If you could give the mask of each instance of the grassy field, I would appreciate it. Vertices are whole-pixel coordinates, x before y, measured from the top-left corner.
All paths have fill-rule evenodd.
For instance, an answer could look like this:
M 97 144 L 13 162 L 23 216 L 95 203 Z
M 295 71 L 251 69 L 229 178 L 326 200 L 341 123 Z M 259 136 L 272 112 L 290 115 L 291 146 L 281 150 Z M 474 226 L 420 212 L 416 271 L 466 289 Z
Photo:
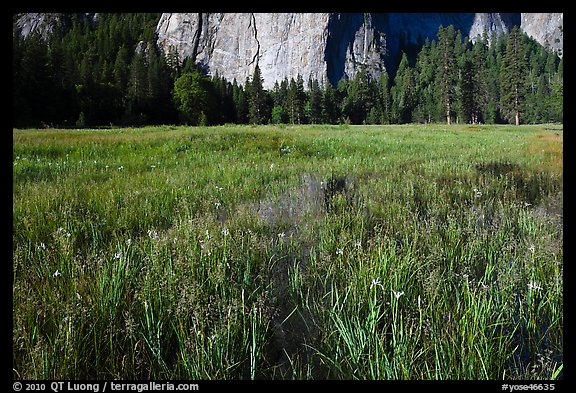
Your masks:
M 408 125 L 404 126 L 227 126 L 204 128 L 172 127 L 102 130 L 13 130 L 13 375 L 21 379 L 562 379 L 563 357 L 563 125 L 511 126 Z

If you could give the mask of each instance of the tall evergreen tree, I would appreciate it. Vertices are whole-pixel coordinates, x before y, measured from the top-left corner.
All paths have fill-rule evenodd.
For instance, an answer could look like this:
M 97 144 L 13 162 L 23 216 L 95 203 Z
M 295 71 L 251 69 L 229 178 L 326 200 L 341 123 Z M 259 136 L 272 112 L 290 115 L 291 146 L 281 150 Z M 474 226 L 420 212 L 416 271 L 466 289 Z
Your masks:
M 417 105 L 414 114 L 414 121 L 429 123 L 436 120 L 437 110 L 437 104 L 435 95 L 436 91 L 435 87 L 436 65 L 434 57 L 436 41 L 430 42 L 427 38 L 422 48 L 418 55 L 416 64 L 417 82 Z
M 454 103 L 456 99 L 456 92 L 457 74 L 455 50 L 456 34 L 454 27 L 451 25 L 446 28 L 441 26 L 438 31 L 438 46 L 439 62 L 438 67 L 437 80 L 440 103 L 445 113 L 447 124 L 450 125 L 452 121 L 452 117 L 454 110 Z
M 138 53 L 133 56 L 129 69 L 129 75 L 126 94 L 126 112 L 124 120 L 130 123 L 139 124 L 143 124 L 147 121 L 146 111 L 148 95 L 147 70 L 145 55 L 142 53 Z
M 478 112 L 475 101 L 475 69 L 474 64 L 470 58 L 467 57 L 463 60 L 461 73 L 461 77 L 459 81 L 460 91 L 460 102 L 462 114 L 465 122 L 475 124 L 477 121 Z
M 392 115 L 395 121 L 402 123 L 408 123 L 412 121 L 412 113 L 416 106 L 417 101 L 416 88 L 416 74 L 414 68 L 410 66 L 406 53 L 403 53 L 394 81 L 394 85 L 391 90 L 391 94 L 393 102 L 393 108 Z
M 238 123 L 243 124 L 248 123 L 248 105 L 245 92 L 243 87 L 234 79 L 232 85 L 232 96 L 234 104 L 235 110 L 235 116 Z
M 380 124 L 389 124 L 391 121 L 391 102 L 389 80 L 388 73 L 384 70 L 380 75 L 378 81 L 378 88 L 379 86 L 378 94 L 380 106 Z
M 501 101 L 501 107 L 505 110 L 505 114 L 508 119 L 513 118 L 516 125 L 520 124 L 520 114 L 522 110 L 526 93 L 525 83 L 526 75 L 526 68 L 525 49 L 522 34 L 516 25 L 507 37 L 506 50 L 502 60 L 500 75 Z
M 339 105 L 337 101 L 336 91 L 330 83 L 326 83 L 324 86 L 323 96 L 322 97 L 323 101 L 322 110 L 322 118 L 324 123 L 334 124 L 338 122 L 339 116 L 338 109 Z
M 305 116 L 305 108 L 306 96 L 304 88 L 304 84 L 302 76 L 298 73 L 296 81 L 292 77 L 288 88 L 286 103 L 289 115 L 289 119 L 292 124 L 303 124 L 305 121 L 304 114 Z
M 494 33 L 489 38 L 489 46 L 486 61 L 486 74 L 485 72 L 486 82 L 487 99 L 486 102 L 486 122 L 493 124 L 494 123 L 498 123 L 502 121 L 500 106 L 500 67 L 502 56 L 505 46 L 502 35 L 498 36 Z
M 125 92 L 127 87 L 128 82 L 129 68 L 128 52 L 124 45 L 121 45 L 117 53 L 114 63 L 113 72 L 113 79 L 115 87 L 121 92 Z
M 276 124 L 288 122 L 288 115 L 286 109 L 286 100 L 288 92 L 288 82 L 286 76 L 279 84 L 277 80 L 275 83 L 273 89 L 271 93 L 272 101 L 272 117 L 271 121 Z
M 317 79 L 309 79 L 308 86 L 309 94 L 309 98 L 307 107 L 308 117 L 311 124 L 317 124 L 322 122 L 322 93 Z
M 256 64 L 251 80 L 246 82 L 246 90 L 248 94 L 249 110 L 249 121 L 254 124 L 262 124 L 265 118 L 265 107 L 266 101 L 265 92 L 263 88 L 263 80 L 259 66 Z
M 224 77 L 216 75 L 212 77 L 212 82 L 216 96 L 217 109 L 216 112 L 216 117 L 215 121 L 220 124 L 236 122 L 236 119 L 232 94 L 232 87 L 230 82 L 228 82 Z
M 355 75 L 353 79 L 349 80 L 347 84 L 346 94 L 346 98 L 343 103 L 343 114 L 350 119 L 353 124 L 362 124 L 366 119 L 369 109 L 372 105 L 372 100 L 370 88 L 370 81 L 365 67 L 361 67 Z

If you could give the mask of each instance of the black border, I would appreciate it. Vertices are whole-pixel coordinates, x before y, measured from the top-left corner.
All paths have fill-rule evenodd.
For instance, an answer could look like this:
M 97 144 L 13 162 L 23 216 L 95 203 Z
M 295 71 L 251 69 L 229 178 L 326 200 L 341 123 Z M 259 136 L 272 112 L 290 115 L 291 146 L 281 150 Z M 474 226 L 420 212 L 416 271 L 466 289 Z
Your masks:
M 155 2 L 124 3 L 105 0 L 90 3 L 74 2 L 61 3 L 50 1 L 30 1 L 8 4 L 11 8 L 5 15 L 12 21 L 14 13 L 27 12 L 155 12 L 161 11 L 186 12 L 190 10 L 208 12 L 416 12 L 470 12 L 472 7 L 474 12 L 519 12 L 562 12 L 569 3 L 542 4 L 531 2 L 516 4 L 509 2 L 482 2 L 478 4 L 442 2 L 390 2 L 380 1 L 330 2 L 292 2 L 270 1 L 265 3 L 247 2 L 199 3 L 179 1 L 166 4 Z M 314 390 L 319 389 L 359 389 L 371 391 L 384 388 L 393 391 L 402 391 L 406 389 L 453 391 L 461 392 L 465 389 L 477 388 L 487 392 L 504 392 L 503 385 L 535 385 L 537 391 L 539 383 L 545 391 L 544 384 L 554 384 L 556 391 L 564 391 L 566 387 L 573 385 L 574 369 L 573 365 L 574 343 L 571 333 L 576 332 L 575 326 L 569 317 L 573 307 L 570 279 L 575 276 L 571 248 L 565 246 L 563 258 L 564 278 L 564 308 L 565 312 L 564 327 L 563 380 L 555 381 L 423 381 L 419 380 L 405 381 L 335 381 L 331 380 L 307 381 L 169 381 L 173 383 L 192 382 L 199 384 L 199 391 L 250 389 L 266 391 L 277 388 Z M 564 208 L 564 227 L 571 223 L 570 218 L 575 209 L 569 202 L 573 193 L 570 175 L 576 172 L 576 160 L 569 157 L 564 162 L 564 195 L 568 202 Z M 5 314 L 12 323 L 12 276 L 5 273 L 3 279 Z M 11 141 L 5 143 L 4 168 L 9 168 L 12 176 L 12 133 L 6 132 L 3 136 Z M 569 130 L 564 141 L 565 153 L 570 151 L 574 145 L 571 119 L 568 115 L 564 120 L 563 128 Z M 565 42 L 563 53 L 564 61 L 568 63 L 564 77 L 565 85 L 572 86 L 570 62 L 572 54 Z M 12 335 L 4 334 L 2 354 L 8 358 L 4 364 L 12 364 Z M 3 380 L 11 392 L 15 381 L 11 367 L 3 367 Z M 52 380 L 21 381 L 19 382 L 44 384 L 49 392 Z M 565 36 L 570 37 L 572 22 L 564 23 Z M 104 381 L 74 381 L 80 383 L 99 383 L 101 393 Z M 6 192 L 6 211 L 12 203 L 12 197 Z M 572 108 L 569 94 L 565 94 L 565 107 Z M 149 381 L 117 381 L 118 382 L 146 383 Z M 570 229 L 564 236 L 569 235 L 567 244 L 571 244 Z M 6 40 L 11 36 L 8 31 L 2 35 Z M 11 246 L 3 248 L 9 251 L 12 258 Z M 11 229 L 4 239 L 10 239 Z M 570 12 L 563 16 L 570 18 Z M 11 211 L 5 217 L 12 217 Z M 11 327 L 5 323 L 6 330 Z M 571 88 L 564 91 L 571 92 Z M 109 386 L 106 391 L 111 391 Z

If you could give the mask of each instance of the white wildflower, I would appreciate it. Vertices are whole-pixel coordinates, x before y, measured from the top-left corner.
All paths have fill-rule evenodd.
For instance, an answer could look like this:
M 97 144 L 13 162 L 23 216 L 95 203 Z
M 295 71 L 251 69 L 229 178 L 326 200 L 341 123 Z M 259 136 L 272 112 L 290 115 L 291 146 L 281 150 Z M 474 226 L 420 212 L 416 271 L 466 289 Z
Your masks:
M 45 250 L 46 248 L 45 243 L 41 242 L 39 246 L 37 246 L 37 249 L 40 250 L 40 249 Z
M 53 273 L 52 277 L 55 278 L 59 276 L 61 276 L 61 274 L 58 269 Z
M 383 290 L 384 288 L 379 278 L 372 278 L 370 288 L 371 289 L 375 286 L 380 286 Z
M 224 228 L 221 232 L 224 236 L 228 236 L 229 234 L 229 230 L 226 228 Z
M 154 230 L 151 229 L 147 231 L 148 235 L 151 239 L 156 240 L 158 237 L 158 233 Z
M 339 255 L 343 255 L 344 249 L 342 248 L 338 248 L 337 246 L 336 250 L 336 254 Z
M 394 294 L 396 298 L 397 299 L 398 299 L 405 294 L 404 293 L 403 291 L 396 291 L 392 290 L 392 291 Z
M 530 290 L 542 290 L 543 288 L 539 286 L 536 282 L 532 281 L 528 284 L 529 291 Z
M 481 198 L 483 194 L 482 193 L 481 191 L 475 188 L 473 190 L 475 194 L 475 198 Z
M 282 232 L 278 234 L 278 237 L 282 239 L 285 237 L 285 233 L 283 232 Z
M 114 256 L 114 258 L 118 260 L 121 259 L 122 255 L 121 252 L 116 252 Z
M 214 202 L 216 203 L 214 204 L 216 208 L 220 208 L 221 204 L 221 202 L 220 201 L 216 201 L 218 202 Z

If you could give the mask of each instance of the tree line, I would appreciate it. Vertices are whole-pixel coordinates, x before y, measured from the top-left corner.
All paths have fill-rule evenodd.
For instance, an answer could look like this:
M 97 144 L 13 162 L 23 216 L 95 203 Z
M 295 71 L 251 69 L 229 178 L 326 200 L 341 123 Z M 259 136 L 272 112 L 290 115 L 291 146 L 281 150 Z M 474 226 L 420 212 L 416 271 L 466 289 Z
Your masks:
M 384 71 L 375 78 L 360 64 L 354 77 L 340 80 L 336 86 L 300 75 L 275 82 L 273 88 L 266 90 L 258 65 L 250 77 L 243 81 L 229 81 L 218 75 L 208 76 L 189 59 L 181 63 L 176 52 L 162 53 L 156 45 L 155 27 L 161 14 L 101 14 L 96 22 L 73 14 L 66 17 L 47 38 L 35 33 L 25 38 L 13 34 L 13 121 L 15 127 L 60 126 L 79 127 L 119 125 L 170 124 L 212 125 L 229 123 L 246 124 L 290 123 L 295 124 L 392 124 L 442 122 L 453 123 L 535 123 L 563 121 L 563 60 L 514 27 L 508 34 L 480 36 L 471 41 L 452 26 L 440 27 L 436 39 L 424 41 L 418 49 L 401 52 L 395 73 L 391 75 Z

